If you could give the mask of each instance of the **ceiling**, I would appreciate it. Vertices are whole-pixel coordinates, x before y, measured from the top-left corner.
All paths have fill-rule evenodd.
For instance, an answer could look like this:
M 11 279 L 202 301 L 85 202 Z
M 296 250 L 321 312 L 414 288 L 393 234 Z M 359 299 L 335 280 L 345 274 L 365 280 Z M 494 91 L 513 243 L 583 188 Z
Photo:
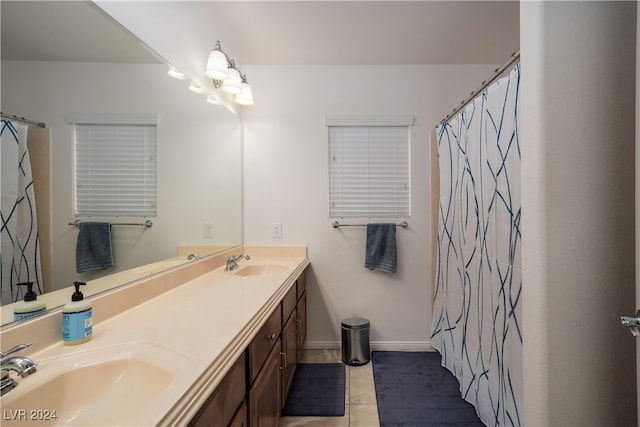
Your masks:
M 55 61 L 134 63 L 155 63 L 160 62 L 137 39 L 112 20 L 90 2 L 80 1 L 11 1 L 1 0 L 0 4 L 1 18 L 0 35 L 1 36 L 1 59 Z
M 276 65 L 281 64 L 314 65 L 479 64 L 497 64 L 505 62 L 511 54 L 519 49 L 519 5 L 516 1 L 210 1 L 183 2 L 184 7 L 194 8 L 195 15 L 218 33 L 224 50 L 231 56 L 239 59 L 243 65 Z M 90 3 L 77 1 L 4 1 L 0 1 L 2 54 L 3 59 L 64 61 L 153 63 L 158 59 L 131 35 L 124 33 L 118 24 L 104 18 L 103 12 Z

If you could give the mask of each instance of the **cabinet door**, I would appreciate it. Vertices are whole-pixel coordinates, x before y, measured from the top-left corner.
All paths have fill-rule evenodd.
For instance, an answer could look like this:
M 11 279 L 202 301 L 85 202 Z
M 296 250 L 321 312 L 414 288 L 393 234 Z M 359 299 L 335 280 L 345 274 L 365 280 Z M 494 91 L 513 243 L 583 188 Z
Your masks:
M 296 310 L 296 330 L 297 352 L 298 362 L 302 356 L 303 346 L 306 339 L 307 331 L 307 297 L 305 291 L 302 295 L 298 302 Z
M 286 398 L 293 379 L 297 362 L 297 343 L 296 322 L 295 309 L 294 311 L 294 315 L 291 316 L 285 325 L 282 332 L 281 340 L 283 359 L 282 363 L 284 367 L 282 371 L 282 394 L 281 401 L 283 408 L 286 402 Z
M 239 408 L 236 414 L 233 419 L 229 425 L 229 427 L 246 427 L 248 426 L 247 421 L 247 411 L 246 404 L 243 402 L 242 406 Z
M 196 415 L 189 424 L 189 427 L 226 427 L 229 423 L 237 409 L 245 398 L 246 388 L 245 372 L 246 372 L 244 352 L 230 370 Z
M 306 289 L 306 270 L 307 272 L 306 268 L 301 274 L 296 281 L 297 293 L 297 298 L 300 299 Z
M 255 380 L 249 392 L 249 414 L 251 427 L 277 427 L 279 422 L 281 405 L 280 401 L 281 391 L 281 361 L 280 351 L 281 345 L 279 338 L 269 354 L 265 363 Z

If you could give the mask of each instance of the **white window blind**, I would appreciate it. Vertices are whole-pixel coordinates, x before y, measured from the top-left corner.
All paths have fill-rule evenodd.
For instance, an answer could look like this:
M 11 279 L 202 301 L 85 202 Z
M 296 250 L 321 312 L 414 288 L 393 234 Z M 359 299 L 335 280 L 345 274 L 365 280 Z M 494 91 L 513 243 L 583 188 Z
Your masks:
M 84 115 L 85 121 L 96 123 L 83 123 L 75 116 L 75 215 L 80 216 L 97 216 L 116 217 L 120 216 L 141 217 L 156 217 L 156 125 L 153 121 L 124 119 L 120 116 L 107 118 L 103 116 L 97 118 Z
M 410 216 L 410 160 L 409 125 L 413 123 L 413 118 L 402 117 L 401 120 L 379 120 L 367 119 L 347 120 L 343 118 L 324 120 L 329 126 L 329 218 L 405 218 Z

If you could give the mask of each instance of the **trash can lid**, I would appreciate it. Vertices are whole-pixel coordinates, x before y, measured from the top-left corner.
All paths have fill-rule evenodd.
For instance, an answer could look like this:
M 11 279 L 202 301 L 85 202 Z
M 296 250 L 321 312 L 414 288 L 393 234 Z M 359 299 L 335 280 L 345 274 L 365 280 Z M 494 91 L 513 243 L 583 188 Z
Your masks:
M 370 323 L 368 319 L 355 317 L 353 318 L 349 318 L 342 321 L 342 326 L 348 328 L 354 328 L 358 329 L 362 328 L 369 327 Z

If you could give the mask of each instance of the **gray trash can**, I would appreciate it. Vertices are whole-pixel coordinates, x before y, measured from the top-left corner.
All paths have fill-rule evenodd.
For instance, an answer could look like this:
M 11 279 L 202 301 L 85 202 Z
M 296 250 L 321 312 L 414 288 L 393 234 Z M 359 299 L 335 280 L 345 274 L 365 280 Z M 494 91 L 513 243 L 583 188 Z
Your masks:
M 370 360 L 370 348 L 369 337 L 370 323 L 368 319 L 360 318 L 351 318 L 341 321 L 342 331 L 342 360 L 344 364 L 357 366 L 367 364 Z

